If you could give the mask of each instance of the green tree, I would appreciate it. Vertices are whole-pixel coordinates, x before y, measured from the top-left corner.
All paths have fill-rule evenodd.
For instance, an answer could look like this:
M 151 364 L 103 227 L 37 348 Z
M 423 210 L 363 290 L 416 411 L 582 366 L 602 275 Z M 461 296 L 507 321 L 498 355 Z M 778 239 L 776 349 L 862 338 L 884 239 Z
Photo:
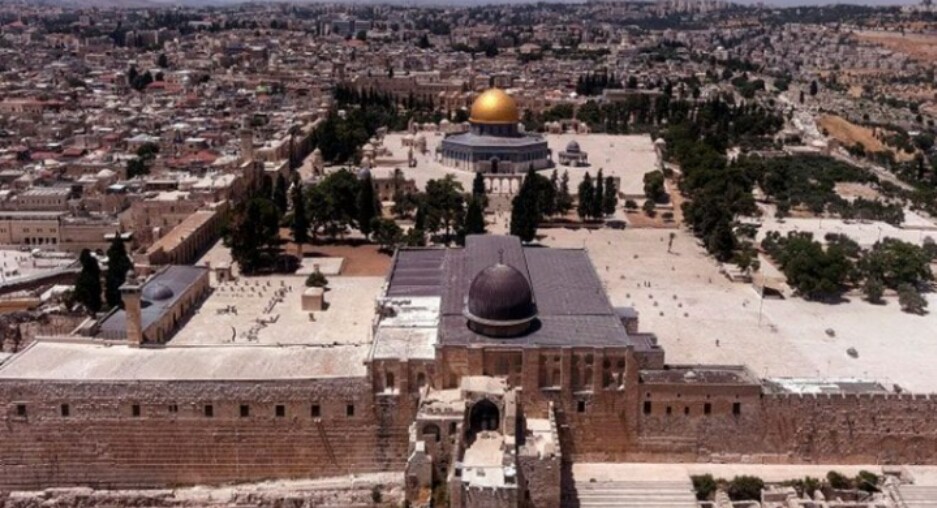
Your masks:
M 903 311 L 914 314 L 922 315 L 925 313 L 928 302 L 913 285 L 906 283 L 902 283 L 897 289 L 899 300 L 899 304 Z
M 483 211 L 487 206 L 488 202 L 488 198 L 485 187 L 485 183 L 483 174 L 477 171 L 472 183 L 472 197 L 478 201 Z
M 748 500 L 755 501 L 760 501 L 761 497 L 761 493 L 764 487 L 764 482 L 759 477 L 744 475 L 734 477 L 729 483 L 727 490 L 727 494 L 732 501 L 744 501 Z
M 559 184 L 556 200 L 556 208 L 558 213 L 565 215 L 573 208 L 574 200 L 570 192 L 568 171 L 564 171 Z
M 604 197 L 602 205 L 602 210 L 604 215 L 609 216 L 614 214 L 618 203 L 618 191 L 613 177 L 605 177 L 605 184 Z
M 429 180 L 426 185 L 425 210 L 425 230 L 432 233 L 442 231 L 444 244 L 448 245 L 452 239 L 453 232 L 461 230 L 465 214 L 465 201 L 461 183 L 455 180 L 453 174 L 447 174 L 444 178 Z
M 92 255 L 89 249 L 82 249 L 79 259 L 82 269 L 76 281 L 74 288 L 74 297 L 80 303 L 92 314 L 99 312 L 102 307 L 102 295 L 101 274 L 100 267 L 96 259 Z
M 272 199 L 278 210 L 281 215 L 285 213 L 288 206 L 288 199 L 287 182 L 283 174 L 278 172 L 277 174 L 273 191 Z
M 660 171 L 653 171 L 645 174 L 643 178 L 644 184 L 644 193 L 647 198 L 657 203 L 665 203 L 668 197 L 664 185 L 665 179 L 663 173 Z
M 595 191 L 591 201 L 590 214 L 593 218 L 600 219 L 603 215 L 605 192 L 603 170 L 599 168 L 595 181 Z
M 530 170 L 518 193 L 512 200 L 512 207 L 510 221 L 510 234 L 518 237 L 525 242 L 531 242 L 535 237 L 539 219 L 538 198 L 532 175 L 534 171 Z
M 279 226 L 280 218 L 277 208 L 269 198 L 258 196 L 240 204 L 235 208 L 233 222 L 229 239 L 228 239 L 232 257 L 239 265 L 242 273 L 251 274 L 273 265 L 280 250 Z
M 853 484 L 850 478 L 836 471 L 829 471 L 827 474 L 827 481 L 831 488 L 838 490 L 849 490 L 853 488 Z
M 870 277 L 865 280 L 862 288 L 868 302 L 875 304 L 879 304 L 883 302 L 883 297 L 885 286 L 877 277 Z
M 866 278 L 875 278 L 879 280 L 887 287 L 896 289 L 903 284 L 918 286 L 934 279 L 930 266 L 930 258 L 923 248 L 917 245 L 892 238 L 887 238 L 874 244 L 872 248 L 863 256 L 859 264 L 859 269 Z
M 357 201 L 356 205 L 357 211 L 357 220 L 358 228 L 366 238 L 369 238 L 373 219 L 381 216 L 381 206 L 374 192 L 374 186 L 370 173 L 361 179 L 357 195 Z
M 481 204 L 478 197 L 474 196 L 469 201 L 466 214 L 465 223 L 465 234 L 484 234 L 486 231 L 484 216 Z
M 581 220 L 585 221 L 590 218 L 592 213 L 595 190 L 591 177 L 588 172 L 584 176 L 584 177 L 578 188 L 578 199 L 577 212 Z
M 108 263 L 108 268 L 105 280 L 105 299 L 109 307 L 123 307 L 123 304 L 119 287 L 126 281 L 127 273 L 134 267 L 127 253 L 126 248 L 121 233 L 116 232 L 107 253 Z
M 707 474 L 703 475 L 695 475 L 690 477 L 692 481 L 697 500 L 702 501 L 711 500 L 718 487 L 715 480 L 711 474 Z
M 371 229 L 373 232 L 374 241 L 379 245 L 381 250 L 388 252 L 392 252 L 403 240 L 403 233 L 401 229 L 394 220 L 388 218 L 374 217 L 372 220 Z
M 296 177 L 291 192 L 292 205 L 293 213 L 291 225 L 291 232 L 293 241 L 297 244 L 298 251 L 301 255 L 304 246 L 309 240 L 309 230 L 310 226 L 308 216 L 308 211 L 305 205 L 303 187 L 298 177 Z

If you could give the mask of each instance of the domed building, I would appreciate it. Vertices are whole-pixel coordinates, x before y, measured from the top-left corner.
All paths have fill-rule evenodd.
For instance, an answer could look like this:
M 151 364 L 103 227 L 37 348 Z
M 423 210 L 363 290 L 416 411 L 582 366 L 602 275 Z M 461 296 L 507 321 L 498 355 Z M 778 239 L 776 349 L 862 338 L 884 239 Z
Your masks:
M 442 163 L 446 166 L 483 173 L 522 173 L 531 168 L 538 170 L 552 167 L 551 153 L 547 143 L 541 136 L 522 132 L 519 127 L 520 114 L 515 100 L 503 90 L 492 88 L 481 94 L 474 102 L 471 108 L 469 121 L 470 127 L 468 132 L 449 135 L 440 143 L 437 155 Z

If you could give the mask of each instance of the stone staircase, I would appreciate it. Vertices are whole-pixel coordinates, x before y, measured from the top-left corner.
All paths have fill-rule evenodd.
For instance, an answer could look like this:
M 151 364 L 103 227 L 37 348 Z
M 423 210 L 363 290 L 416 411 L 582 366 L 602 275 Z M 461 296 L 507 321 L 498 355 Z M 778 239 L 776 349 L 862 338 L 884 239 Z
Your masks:
M 683 480 L 672 480 L 604 481 L 588 482 L 576 481 L 573 496 L 565 504 L 566 508 L 623 508 L 627 507 L 642 508 L 696 508 L 697 506 L 691 483 L 688 478 Z
M 904 507 L 909 508 L 937 508 L 937 486 L 921 486 L 910 484 L 898 486 L 898 491 L 904 503 Z

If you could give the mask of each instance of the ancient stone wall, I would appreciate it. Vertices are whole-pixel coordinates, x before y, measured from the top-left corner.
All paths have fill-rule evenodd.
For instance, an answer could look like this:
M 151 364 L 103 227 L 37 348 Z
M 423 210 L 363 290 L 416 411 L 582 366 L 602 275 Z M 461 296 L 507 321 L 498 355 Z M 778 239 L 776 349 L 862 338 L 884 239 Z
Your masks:
M 386 395 L 376 402 L 366 377 L 307 381 L 143 382 L 84 382 L 8 381 L 0 383 L 0 411 L 6 426 L 0 433 L 0 489 L 32 489 L 53 486 L 83 485 L 100 488 L 132 488 L 253 481 L 274 478 L 304 478 L 403 469 L 406 458 L 407 436 L 406 417 L 396 414 L 402 405 Z
M 738 412 L 719 410 L 707 415 L 698 411 L 640 414 L 639 435 L 635 448 L 627 457 L 636 460 L 732 461 L 850 463 L 892 463 L 937 464 L 937 397 L 906 394 L 795 395 L 785 394 L 766 394 L 755 403 L 743 404 Z

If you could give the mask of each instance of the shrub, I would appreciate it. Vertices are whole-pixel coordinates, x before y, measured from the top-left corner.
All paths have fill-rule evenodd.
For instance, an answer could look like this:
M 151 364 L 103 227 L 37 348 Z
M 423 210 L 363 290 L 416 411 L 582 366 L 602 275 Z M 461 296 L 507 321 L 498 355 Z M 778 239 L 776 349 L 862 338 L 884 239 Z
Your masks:
M 866 470 L 860 470 L 855 479 L 855 483 L 858 489 L 871 493 L 879 491 L 878 487 L 879 481 L 878 475 Z
M 649 216 L 652 217 L 656 214 L 656 207 L 654 201 L 650 199 L 646 199 L 642 207 L 643 211 Z
M 926 299 L 921 295 L 915 287 L 910 284 L 905 283 L 898 286 L 897 290 L 899 299 L 899 304 L 903 311 L 919 315 L 924 314 L 928 303 Z
M 697 500 L 702 501 L 710 500 L 717 489 L 717 483 L 711 474 L 706 474 L 704 475 L 695 475 L 691 477 Z
M 761 493 L 764 487 L 764 483 L 762 479 L 754 476 L 743 475 L 734 477 L 728 486 L 727 493 L 732 501 L 743 501 L 747 500 L 760 501 L 761 497 Z
M 627 199 L 624 204 L 624 207 L 628 210 L 637 210 L 639 207 L 636 201 L 632 199 Z
M 306 287 L 321 287 L 323 288 L 328 286 L 328 280 L 324 274 L 317 270 L 312 273 L 307 277 L 306 282 Z
M 827 474 L 827 481 L 832 489 L 843 490 L 848 490 L 853 488 L 852 482 L 849 478 L 842 474 L 838 472 L 834 471 L 829 471 Z
M 866 280 L 863 286 L 863 292 L 865 293 L 867 301 L 874 304 L 878 304 L 882 302 L 882 298 L 884 293 L 884 286 L 879 279 L 873 277 Z

